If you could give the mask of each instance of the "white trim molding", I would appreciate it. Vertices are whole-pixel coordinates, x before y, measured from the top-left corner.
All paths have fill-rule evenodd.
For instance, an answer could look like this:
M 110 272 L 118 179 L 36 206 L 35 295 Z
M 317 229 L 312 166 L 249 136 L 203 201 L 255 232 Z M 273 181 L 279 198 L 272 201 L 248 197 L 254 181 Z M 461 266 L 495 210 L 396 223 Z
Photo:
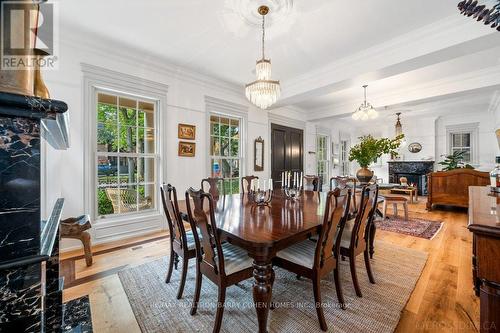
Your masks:
M 83 133 L 84 151 L 83 155 L 84 163 L 84 180 L 83 184 L 85 213 L 90 214 L 95 221 L 96 211 L 94 196 L 96 184 L 95 157 L 96 139 L 96 119 L 94 109 L 96 105 L 96 92 L 101 90 L 113 92 L 120 94 L 129 94 L 156 102 L 157 112 L 157 121 L 156 134 L 158 138 L 158 144 L 157 153 L 159 157 L 159 170 L 157 170 L 157 183 L 161 183 L 166 177 L 166 165 L 165 161 L 166 151 L 166 143 L 167 121 L 166 112 L 168 85 L 159 83 L 142 78 L 118 72 L 88 64 L 82 63 L 81 68 L 83 75 L 83 90 L 82 109 L 84 113 L 84 128 Z M 159 200 L 156 200 L 156 210 L 143 213 L 101 219 L 94 224 L 93 234 L 96 239 L 129 237 L 141 232 L 166 229 L 166 222 L 161 213 Z M 114 230 L 110 235 L 109 230 Z
M 206 140 L 207 144 L 206 163 L 207 176 L 211 177 L 211 161 L 210 148 L 211 150 L 210 117 L 211 114 L 218 114 L 222 116 L 236 117 L 240 119 L 240 150 L 241 148 L 240 176 L 245 175 L 248 158 L 248 151 L 247 147 L 248 143 L 248 107 L 246 106 L 209 96 L 205 96 L 206 122 Z
M 268 119 L 269 129 L 271 128 L 271 124 L 276 124 L 304 130 L 305 133 L 306 125 L 306 121 L 299 120 L 279 115 L 271 113 L 268 113 Z

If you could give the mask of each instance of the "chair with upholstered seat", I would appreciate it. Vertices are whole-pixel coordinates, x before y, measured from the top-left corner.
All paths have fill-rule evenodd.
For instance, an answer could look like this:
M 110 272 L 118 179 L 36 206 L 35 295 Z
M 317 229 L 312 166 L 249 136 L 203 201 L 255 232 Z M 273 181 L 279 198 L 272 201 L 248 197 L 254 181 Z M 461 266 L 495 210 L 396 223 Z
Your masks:
M 192 231 L 186 231 L 183 222 L 178 206 L 176 188 L 169 184 L 167 185 L 163 184 L 160 188 L 162 202 L 167 221 L 170 234 L 170 258 L 168 270 L 166 277 L 166 283 L 170 283 L 173 267 L 177 270 L 180 256 L 183 260 L 182 265 L 182 270 L 179 288 L 177 296 L 179 300 L 182 296 L 185 284 L 189 260 L 196 257 L 195 241 Z
M 278 252 L 272 264 L 281 267 L 297 274 L 311 279 L 313 283 L 313 288 L 315 303 L 320 305 L 316 307 L 321 329 L 326 331 L 327 327 L 322 306 L 320 285 L 321 279 L 333 271 L 338 301 L 344 309 L 344 300 L 340 283 L 338 268 L 338 261 L 342 231 L 344 225 L 349 211 L 350 193 L 350 189 L 337 189 L 328 193 L 325 208 L 322 227 L 318 239 L 322 241 L 313 242 L 306 240 Z
M 355 219 L 348 220 L 345 225 L 341 238 L 340 249 L 340 255 L 343 257 L 348 257 L 350 265 L 351 275 L 357 296 L 362 297 L 362 293 L 358 281 L 356 269 L 356 257 L 363 253 L 366 268 L 370 282 L 374 284 L 375 282 L 371 268 L 369 256 L 370 226 L 372 225 L 378 198 L 378 184 L 371 184 L 366 186 L 362 190 L 361 197 L 357 215 Z
M 221 192 L 220 188 L 219 190 L 219 185 L 221 185 L 222 190 L 222 195 L 225 195 L 224 178 L 219 178 L 209 177 L 201 180 L 201 188 L 204 192 L 205 190 L 204 186 L 205 182 L 209 187 L 207 192 L 211 194 L 214 200 L 218 200 L 220 196 Z
M 186 191 L 186 203 L 189 221 L 194 234 L 197 255 L 196 266 L 196 280 L 194 298 L 191 310 L 191 315 L 196 314 L 199 301 L 203 275 L 218 286 L 218 304 L 216 312 L 216 317 L 213 332 L 219 332 L 221 327 L 223 313 L 226 293 L 226 288 L 239 282 L 247 279 L 253 277 L 253 261 L 244 250 L 228 243 L 222 244 L 218 236 L 215 215 L 214 201 L 211 194 L 203 192 L 203 190 L 196 191 L 191 188 Z M 208 211 L 203 209 L 205 200 L 208 200 Z
M 245 176 L 241 178 L 241 189 L 242 193 L 249 193 L 251 189 L 252 182 L 253 180 L 257 180 L 260 178 L 257 176 L 250 175 L 252 176 Z

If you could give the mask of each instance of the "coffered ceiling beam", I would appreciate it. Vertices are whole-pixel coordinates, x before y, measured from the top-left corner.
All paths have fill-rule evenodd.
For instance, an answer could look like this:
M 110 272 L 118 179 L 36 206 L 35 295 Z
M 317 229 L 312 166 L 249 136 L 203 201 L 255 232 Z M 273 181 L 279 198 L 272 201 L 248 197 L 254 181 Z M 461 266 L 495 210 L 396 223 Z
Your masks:
M 454 16 L 404 35 L 382 44 L 368 49 L 319 69 L 282 83 L 283 95 L 276 107 L 294 104 L 355 86 L 389 77 L 485 50 L 500 45 L 500 35 L 487 27 L 468 22 L 460 16 Z
M 470 72 L 468 72 L 419 85 L 412 86 L 411 88 L 402 88 L 398 90 L 376 95 L 371 95 L 370 102 L 378 106 L 377 111 L 382 111 L 387 108 L 394 109 L 398 107 L 410 108 L 426 102 L 449 98 L 455 96 L 471 96 L 472 99 L 474 94 L 490 92 L 493 95 L 496 91 L 500 90 L 500 65 Z M 308 113 L 307 121 L 315 121 L 333 118 L 340 118 L 348 116 L 353 112 L 354 107 L 359 103 L 359 99 L 347 101 L 341 104 L 331 105 L 317 109 Z

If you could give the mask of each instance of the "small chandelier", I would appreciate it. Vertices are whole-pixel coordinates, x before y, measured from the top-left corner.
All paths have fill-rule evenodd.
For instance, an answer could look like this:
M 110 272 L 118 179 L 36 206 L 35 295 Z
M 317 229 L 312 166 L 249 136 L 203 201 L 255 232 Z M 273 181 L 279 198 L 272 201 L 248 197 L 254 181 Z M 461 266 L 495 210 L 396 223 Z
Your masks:
M 270 59 L 266 59 L 264 51 L 265 51 L 264 45 L 265 41 L 265 15 L 269 13 L 269 8 L 266 6 L 261 6 L 258 8 L 258 12 L 262 17 L 262 58 L 256 62 L 256 72 L 257 80 L 246 85 L 245 90 L 247 99 L 252 103 L 262 109 L 266 109 L 277 101 L 280 95 L 281 90 L 279 81 L 271 80 L 271 63 Z
M 364 91 L 364 101 L 352 115 L 353 120 L 363 120 L 374 119 L 378 117 L 378 113 L 375 109 L 371 104 L 367 102 L 366 95 L 366 89 L 368 85 L 363 85 Z
M 398 112 L 396 113 L 397 117 L 397 121 L 395 125 L 395 133 L 396 137 L 401 135 L 402 133 L 403 135 L 402 125 L 400 119 L 401 112 Z M 404 147 L 406 144 L 406 140 L 404 137 L 401 141 L 400 147 Z

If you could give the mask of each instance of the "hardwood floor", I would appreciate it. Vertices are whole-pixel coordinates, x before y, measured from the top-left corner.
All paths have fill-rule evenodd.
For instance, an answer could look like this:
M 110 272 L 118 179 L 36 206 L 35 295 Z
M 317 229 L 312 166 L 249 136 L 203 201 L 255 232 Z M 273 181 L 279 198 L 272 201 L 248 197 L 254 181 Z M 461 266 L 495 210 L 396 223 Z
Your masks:
M 466 211 L 436 209 L 429 213 L 425 209 L 426 198 L 420 198 L 418 203 L 409 205 L 410 216 L 420 217 L 432 220 L 440 220 L 445 222 L 441 230 L 434 239 L 429 240 L 378 230 L 376 239 L 402 246 L 429 252 L 429 259 L 413 293 L 404 310 L 396 332 L 477 332 L 479 325 L 479 299 L 474 296 L 472 288 L 472 269 L 471 265 L 472 237 L 467 228 L 467 215 Z M 168 250 L 167 234 L 163 232 L 119 242 L 94 247 L 94 263 L 92 267 L 87 268 L 81 251 L 62 254 L 62 269 L 65 275 L 65 283 L 64 300 L 67 301 L 88 294 L 90 298 L 94 332 L 140 332 L 139 328 L 117 274 L 119 270 L 129 266 L 134 266 L 167 255 Z

